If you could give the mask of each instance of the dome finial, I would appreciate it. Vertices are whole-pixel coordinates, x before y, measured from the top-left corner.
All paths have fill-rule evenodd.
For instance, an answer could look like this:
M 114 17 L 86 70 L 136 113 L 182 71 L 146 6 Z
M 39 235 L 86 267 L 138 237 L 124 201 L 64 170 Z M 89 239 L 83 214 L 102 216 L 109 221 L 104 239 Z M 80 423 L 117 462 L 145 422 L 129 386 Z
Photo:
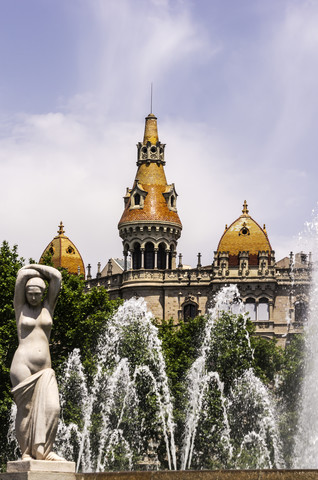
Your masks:
M 243 208 L 242 212 L 245 216 L 246 215 L 250 212 L 249 211 L 247 207 L 248 207 L 246 200 L 244 200 Z
M 59 227 L 58 233 L 59 235 L 63 235 L 65 233 L 64 228 L 63 222 L 61 220 Z

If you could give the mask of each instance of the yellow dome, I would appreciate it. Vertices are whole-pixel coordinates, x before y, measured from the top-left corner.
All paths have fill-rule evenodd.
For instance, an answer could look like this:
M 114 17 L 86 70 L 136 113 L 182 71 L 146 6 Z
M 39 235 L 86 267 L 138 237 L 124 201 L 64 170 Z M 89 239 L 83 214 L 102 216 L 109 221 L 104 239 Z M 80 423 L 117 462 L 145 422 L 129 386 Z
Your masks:
M 244 200 L 242 215 L 228 227 L 226 226 L 225 231 L 220 240 L 217 250 L 219 252 L 229 252 L 230 265 L 235 265 L 238 261 L 238 256 L 239 252 L 249 252 L 249 261 L 251 265 L 257 265 L 258 259 L 258 253 L 261 251 L 267 251 L 269 255 L 272 250 L 265 227 L 262 229 L 258 223 L 248 214 L 247 204 Z
M 48 253 L 52 255 L 52 263 L 55 268 L 63 268 L 67 269 L 69 273 L 76 274 L 80 274 L 85 276 L 85 269 L 83 261 L 81 256 L 78 250 L 71 240 L 66 236 L 64 234 L 64 227 L 62 222 L 60 222 L 58 233 L 49 244 L 45 249 L 40 258 L 40 264 L 43 260 L 44 256 Z

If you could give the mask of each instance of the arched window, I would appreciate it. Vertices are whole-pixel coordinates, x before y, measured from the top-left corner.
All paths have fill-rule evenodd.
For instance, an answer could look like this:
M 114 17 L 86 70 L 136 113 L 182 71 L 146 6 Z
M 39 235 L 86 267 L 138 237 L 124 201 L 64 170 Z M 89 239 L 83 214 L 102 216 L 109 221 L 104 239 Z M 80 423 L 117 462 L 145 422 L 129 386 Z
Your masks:
M 140 269 L 141 267 L 141 251 L 139 242 L 134 244 L 133 257 L 133 269 Z
M 245 303 L 245 310 L 248 314 L 249 317 L 251 321 L 255 321 L 256 319 L 256 307 L 255 300 L 252 298 L 248 298 Z
M 175 207 L 175 199 L 174 195 L 172 195 L 170 201 L 171 207 Z
M 183 317 L 184 321 L 186 321 L 190 318 L 195 318 L 198 314 L 198 307 L 196 304 L 192 303 L 187 303 L 183 308 Z
M 140 205 L 140 195 L 139 193 L 135 193 L 134 198 L 134 205 Z
M 166 267 L 166 248 L 164 243 L 161 243 L 159 246 L 158 250 L 157 263 L 158 269 L 165 269 Z
M 307 321 L 307 317 L 308 313 L 307 304 L 303 301 L 297 301 L 294 306 L 295 308 L 295 322 L 298 323 L 303 323 Z
M 261 298 L 259 301 L 257 309 L 257 320 L 262 321 L 268 321 L 269 319 L 269 308 L 268 299 L 264 298 Z
M 147 242 L 145 246 L 145 252 L 144 263 L 145 269 L 154 269 L 154 247 L 153 243 L 149 242 Z

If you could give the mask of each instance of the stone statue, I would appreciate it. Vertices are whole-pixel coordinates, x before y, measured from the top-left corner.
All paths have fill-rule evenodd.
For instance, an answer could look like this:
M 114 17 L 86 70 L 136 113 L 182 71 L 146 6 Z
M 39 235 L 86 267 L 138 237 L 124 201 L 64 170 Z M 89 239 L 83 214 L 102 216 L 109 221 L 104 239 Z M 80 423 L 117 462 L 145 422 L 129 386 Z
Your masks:
M 22 460 L 28 460 L 32 459 L 43 460 L 64 461 L 52 449 L 56 434 L 60 410 L 58 390 L 55 374 L 51 367 L 51 360 L 49 346 L 53 315 L 61 285 L 61 273 L 53 267 L 43 265 L 31 264 L 20 269 L 17 276 L 14 299 L 14 304 L 19 345 L 14 355 L 10 371 L 14 399 L 17 405 L 16 430 L 16 436 L 22 452 Z M 46 296 L 42 297 L 47 287 Z M 48 289 L 46 284 L 44 280 L 48 282 Z

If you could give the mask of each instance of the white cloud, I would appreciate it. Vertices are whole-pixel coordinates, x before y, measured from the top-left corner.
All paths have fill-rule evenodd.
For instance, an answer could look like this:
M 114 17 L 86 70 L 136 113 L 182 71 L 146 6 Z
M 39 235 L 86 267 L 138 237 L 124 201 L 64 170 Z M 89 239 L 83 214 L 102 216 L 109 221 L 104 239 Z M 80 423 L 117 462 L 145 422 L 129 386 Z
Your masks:
M 250 213 L 259 224 L 265 223 L 277 258 L 288 253 L 317 197 L 315 187 L 317 146 L 315 125 L 318 109 L 316 90 L 318 67 L 317 23 L 318 9 L 315 4 L 296 2 L 280 18 L 270 19 L 258 35 L 241 32 L 245 48 L 236 48 L 235 32 L 220 30 L 217 41 L 212 40 L 197 10 L 195 18 L 188 2 L 152 1 L 92 1 L 88 4 L 82 1 L 83 17 L 92 9 L 78 44 L 79 87 L 72 97 L 57 99 L 57 111 L 40 114 L 2 115 L 0 142 L 0 169 L 3 180 L 0 195 L 0 210 L 3 238 L 20 245 L 21 254 L 37 259 L 56 232 L 60 219 L 64 222 L 66 232 L 78 247 L 86 264 L 90 262 L 95 270 L 98 260 L 105 264 L 109 256 L 120 256 L 122 248 L 116 227 L 123 209 L 123 197 L 126 187 L 132 185 L 136 170 L 136 144 L 143 136 L 143 116 L 148 113 L 150 82 L 155 82 L 154 112 L 158 114 L 160 140 L 166 144 L 166 178 L 177 186 L 179 212 L 184 228 L 179 244 L 185 263 L 195 264 L 198 251 L 203 254 L 203 263 L 210 263 L 224 228 L 240 215 L 243 201 L 248 200 Z M 204 89 L 214 79 L 218 88 Z M 211 30 L 216 19 L 210 17 Z

